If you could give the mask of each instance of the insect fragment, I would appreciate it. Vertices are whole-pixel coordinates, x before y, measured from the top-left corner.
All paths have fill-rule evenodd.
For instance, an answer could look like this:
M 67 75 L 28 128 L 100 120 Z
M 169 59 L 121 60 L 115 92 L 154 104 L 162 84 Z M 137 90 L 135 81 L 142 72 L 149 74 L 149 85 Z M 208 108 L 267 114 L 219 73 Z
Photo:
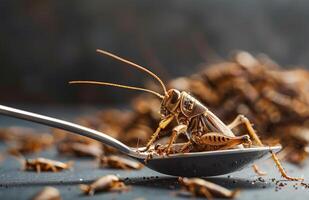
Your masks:
M 47 186 L 49 187 L 45 187 L 35 195 L 32 199 L 33 200 L 61 200 L 61 198 L 59 190 L 53 187 Z
M 253 164 L 252 166 L 255 173 L 260 176 L 264 176 L 268 174 L 267 173 L 263 171 L 262 172 L 256 164 Z
M 193 178 L 179 177 L 179 183 L 189 192 L 194 196 L 206 197 L 208 199 L 212 199 L 212 197 L 221 198 L 230 198 L 230 199 L 234 198 L 239 194 L 239 190 L 237 189 L 232 191 L 221 186 L 199 178 Z
M 106 175 L 96 180 L 96 181 L 89 185 L 85 185 L 85 184 L 80 185 L 80 188 L 85 194 L 90 195 L 94 195 L 94 193 L 103 191 L 107 192 L 108 191 L 117 191 L 119 192 L 128 190 L 128 188 L 123 181 L 120 180 L 117 176 L 113 175 Z

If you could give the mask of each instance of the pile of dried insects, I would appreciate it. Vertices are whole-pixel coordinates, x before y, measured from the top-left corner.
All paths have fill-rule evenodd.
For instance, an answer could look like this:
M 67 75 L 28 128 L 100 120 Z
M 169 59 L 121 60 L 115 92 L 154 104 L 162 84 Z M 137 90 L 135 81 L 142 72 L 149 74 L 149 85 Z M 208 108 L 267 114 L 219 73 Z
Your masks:
M 264 143 L 272 144 L 276 142 L 280 142 L 285 146 L 284 157 L 290 161 L 298 164 L 302 163 L 307 156 L 307 152 L 306 147 L 309 141 L 308 133 L 309 129 L 309 97 L 308 93 L 309 87 L 309 71 L 300 68 L 286 69 L 282 68 L 277 64 L 266 56 L 262 55 L 255 57 L 246 52 L 236 52 L 229 61 L 223 62 L 206 67 L 200 72 L 187 78 L 179 78 L 170 82 L 171 87 L 189 91 L 217 114 L 222 119 L 226 121 L 230 121 L 238 114 L 243 114 L 248 117 L 251 122 L 253 122 L 258 133 L 262 138 Z

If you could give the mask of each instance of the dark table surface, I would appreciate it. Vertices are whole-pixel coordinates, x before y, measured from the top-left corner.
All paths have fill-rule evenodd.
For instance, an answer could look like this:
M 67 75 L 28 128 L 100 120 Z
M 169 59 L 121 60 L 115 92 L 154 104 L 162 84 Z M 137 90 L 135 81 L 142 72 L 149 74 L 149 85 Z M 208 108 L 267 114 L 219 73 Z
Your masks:
M 161 174 L 146 168 L 139 171 L 130 171 L 103 169 L 98 169 L 93 159 L 75 159 L 74 170 L 55 173 L 42 173 L 26 172 L 21 170 L 20 165 L 17 160 L 11 157 L 6 157 L 6 159 L 0 162 L 0 199 L 29 199 L 37 192 L 45 186 L 54 186 L 60 190 L 63 199 L 85 199 L 89 198 L 94 199 L 148 199 L 191 199 L 187 197 L 176 195 L 180 187 L 177 182 L 177 177 L 173 177 Z M 238 188 L 242 190 L 237 199 L 287 199 L 291 200 L 304 199 L 309 199 L 309 190 L 301 186 L 294 186 L 295 182 L 284 181 L 287 185 L 276 191 L 276 184 L 271 179 L 281 180 L 280 175 L 272 160 L 265 160 L 257 163 L 261 168 L 269 174 L 263 178 L 266 182 L 254 181 L 259 177 L 253 172 L 252 168 L 248 168 L 241 171 L 226 175 L 206 178 L 211 181 L 231 189 Z M 131 188 L 129 192 L 117 193 L 99 193 L 93 196 L 83 196 L 79 188 L 79 184 L 84 183 L 88 183 L 106 174 L 118 174 Z M 17 107 L 60 118 L 69 120 L 75 116 L 95 111 L 95 108 L 75 108 L 59 107 L 15 106 Z M 309 162 L 301 168 L 287 163 L 282 164 L 292 176 L 304 176 L 307 183 L 309 176 Z M 0 126 L 3 127 L 14 125 L 31 127 L 35 127 L 39 129 L 46 129 L 46 127 L 6 117 L 0 116 Z M 54 149 L 49 150 L 40 154 L 45 157 L 64 161 L 73 159 L 58 155 Z M 0 146 L 0 152 L 5 151 L 6 147 L 3 143 Z

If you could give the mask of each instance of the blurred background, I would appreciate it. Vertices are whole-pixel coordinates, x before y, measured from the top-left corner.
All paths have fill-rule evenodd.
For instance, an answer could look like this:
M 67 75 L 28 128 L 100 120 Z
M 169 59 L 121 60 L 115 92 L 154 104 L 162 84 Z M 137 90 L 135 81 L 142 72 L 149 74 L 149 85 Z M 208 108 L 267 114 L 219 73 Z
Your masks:
M 165 80 L 175 77 L 188 75 L 197 71 L 200 63 L 211 63 L 228 57 L 230 52 L 237 49 L 245 50 L 251 53 L 265 53 L 281 65 L 285 66 L 294 65 L 309 66 L 308 25 L 308 2 L 299 0 L 282 0 L 278 1 L 258 0 L 249 1 L 241 0 L 234 0 L 159 1 L 119 0 L 107 1 L 95 0 L 91 1 L 77 0 L 56 1 L 48 0 L 43 1 L 39 0 L 20 1 L 12 0 L 0 0 L 0 77 L 1 103 L 77 104 L 126 104 L 137 92 L 106 87 L 86 86 L 70 86 L 66 83 L 71 80 L 97 80 L 142 86 L 149 80 L 149 76 L 107 57 L 98 55 L 94 49 L 101 48 L 125 57 L 137 63 L 148 67 Z

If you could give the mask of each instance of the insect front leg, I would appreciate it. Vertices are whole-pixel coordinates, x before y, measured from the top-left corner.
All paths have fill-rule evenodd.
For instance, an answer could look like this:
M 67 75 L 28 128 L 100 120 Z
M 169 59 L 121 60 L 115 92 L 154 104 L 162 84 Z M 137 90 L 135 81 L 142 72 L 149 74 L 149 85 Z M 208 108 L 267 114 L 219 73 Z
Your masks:
M 253 138 L 253 139 L 258 146 L 263 146 L 263 145 L 261 141 L 252 126 L 252 125 L 248 119 L 248 118 L 243 115 L 238 115 L 233 121 L 233 122 L 228 125 L 228 128 L 232 129 L 242 124 L 244 124 L 251 138 Z
M 50 166 L 50 168 L 53 172 L 57 172 L 58 170 L 54 165 L 50 164 L 49 168 Z
M 172 135 L 170 138 L 170 140 L 166 149 L 166 153 L 169 154 L 171 150 L 172 144 L 176 141 L 178 137 L 181 133 L 185 133 L 187 129 L 187 125 L 181 124 L 173 128 Z
M 37 173 L 40 173 L 41 171 L 41 167 L 40 163 L 36 163 L 35 165 L 35 169 Z
M 151 137 L 151 138 L 148 142 L 145 149 L 141 152 L 147 151 L 153 143 L 154 143 L 158 136 L 161 130 L 162 129 L 163 129 L 174 119 L 174 115 L 171 115 L 161 121 L 159 124 L 159 126 L 156 131 L 155 131 Z

